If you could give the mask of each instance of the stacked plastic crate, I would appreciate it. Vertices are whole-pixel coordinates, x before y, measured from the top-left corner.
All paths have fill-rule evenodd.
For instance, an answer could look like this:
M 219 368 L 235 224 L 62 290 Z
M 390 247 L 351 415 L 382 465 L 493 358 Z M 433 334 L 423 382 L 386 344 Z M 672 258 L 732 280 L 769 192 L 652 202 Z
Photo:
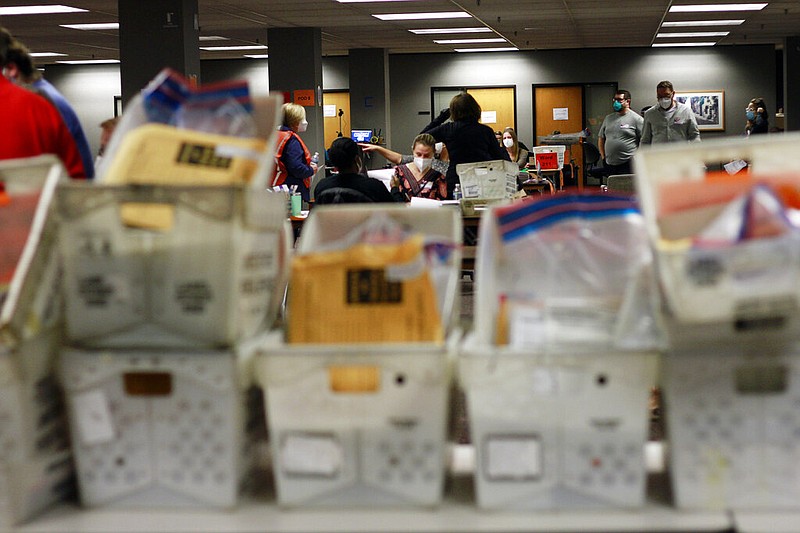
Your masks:
M 32 516 L 63 496 L 74 491 L 73 472 L 61 392 L 55 376 L 55 364 L 59 341 L 61 310 L 58 295 L 58 268 L 55 243 L 56 229 L 52 215 L 54 193 L 59 181 L 66 179 L 66 171 L 53 155 L 29 159 L 0 162 L 0 528 L 4 529 Z
M 271 328 L 282 300 L 290 245 L 285 196 L 241 186 L 190 187 L 153 185 L 126 186 L 69 184 L 60 188 L 57 198 L 65 307 L 65 344 L 61 354 L 61 376 L 66 393 L 81 501 L 86 505 L 230 507 L 236 503 L 246 458 L 244 407 L 249 375 L 247 368 L 259 348 L 258 335 Z
M 799 307 L 800 239 L 797 222 L 800 163 L 796 148 L 799 135 L 778 135 L 759 140 L 753 138 L 656 148 L 636 154 L 637 184 L 656 257 L 669 335 L 669 349 L 664 359 L 664 399 L 670 449 L 670 471 L 676 505 L 683 508 L 753 510 L 800 508 L 800 419 L 797 414 L 800 401 Z M 712 171 L 720 164 L 728 171 Z
M 483 215 L 476 266 L 476 293 L 474 331 L 466 338 L 459 355 L 459 378 L 466 395 L 471 438 L 476 450 L 474 479 L 478 507 L 499 510 L 639 507 L 644 504 L 646 480 L 644 450 L 649 430 L 648 397 L 656 379 L 659 333 L 651 272 L 651 260 L 643 220 L 632 197 L 609 195 L 565 195 L 492 207 Z
M 451 362 L 458 318 L 461 221 L 457 209 L 409 209 L 405 207 L 321 206 L 313 210 L 304 227 L 295 254 L 289 288 L 288 333 L 277 332 L 258 360 L 258 376 L 264 387 L 278 503 L 290 507 L 327 506 L 436 506 L 442 499 L 446 466 L 447 407 L 451 381 Z

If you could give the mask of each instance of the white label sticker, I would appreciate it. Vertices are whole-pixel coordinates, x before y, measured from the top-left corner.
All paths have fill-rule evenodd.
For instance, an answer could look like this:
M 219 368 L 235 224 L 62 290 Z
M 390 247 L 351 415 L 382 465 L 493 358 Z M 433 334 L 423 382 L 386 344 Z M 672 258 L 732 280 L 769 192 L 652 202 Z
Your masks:
M 534 436 L 502 436 L 498 437 L 490 437 L 486 443 L 486 456 L 485 465 L 487 477 L 493 479 L 521 480 L 539 478 L 542 474 L 542 455 L 541 444 L 538 438 Z
M 280 451 L 280 461 L 283 471 L 288 475 L 334 477 L 340 472 L 343 461 L 343 452 L 340 444 L 330 435 L 295 434 L 286 437 Z
M 102 390 L 93 390 L 73 396 L 72 406 L 77 424 L 80 441 L 86 445 L 93 445 L 100 444 L 114 440 L 116 436 L 108 400 Z
M 323 114 L 324 118 L 329 118 L 336 117 L 337 113 L 336 105 L 334 104 L 326 104 L 324 105 L 323 106 Z
M 537 348 L 542 346 L 546 341 L 546 329 L 544 313 L 541 308 L 521 305 L 512 307 L 510 314 L 509 340 L 512 347 L 516 349 Z

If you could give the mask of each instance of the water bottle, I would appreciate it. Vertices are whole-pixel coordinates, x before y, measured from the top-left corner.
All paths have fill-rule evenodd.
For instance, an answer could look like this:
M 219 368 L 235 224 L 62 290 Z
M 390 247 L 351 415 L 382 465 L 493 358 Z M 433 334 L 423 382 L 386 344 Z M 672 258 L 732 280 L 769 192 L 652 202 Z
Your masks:
M 316 164 L 320 163 L 319 162 L 319 152 L 315 152 L 311 158 L 311 163 Z
M 455 186 L 453 192 L 453 199 L 456 200 L 461 200 L 462 198 L 462 193 L 461 189 L 460 184 L 455 184 Z

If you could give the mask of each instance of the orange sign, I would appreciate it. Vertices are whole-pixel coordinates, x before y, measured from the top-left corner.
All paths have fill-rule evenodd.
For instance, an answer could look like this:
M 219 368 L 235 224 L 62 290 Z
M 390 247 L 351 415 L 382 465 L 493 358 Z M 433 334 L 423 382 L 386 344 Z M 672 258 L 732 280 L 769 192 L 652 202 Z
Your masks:
M 315 99 L 314 90 L 312 89 L 310 90 L 295 90 L 293 93 L 293 102 L 298 105 L 305 106 L 315 106 Z

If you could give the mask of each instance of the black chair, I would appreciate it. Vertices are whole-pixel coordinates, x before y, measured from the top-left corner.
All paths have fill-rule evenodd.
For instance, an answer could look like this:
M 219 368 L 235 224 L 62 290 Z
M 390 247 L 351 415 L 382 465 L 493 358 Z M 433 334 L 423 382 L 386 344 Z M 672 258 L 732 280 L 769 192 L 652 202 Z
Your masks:
M 373 203 L 372 199 L 360 191 L 354 189 L 343 187 L 334 187 L 326 189 L 315 196 L 315 205 L 336 204 L 359 203 Z
M 599 150 L 594 144 L 585 141 L 582 143 L 583 151 L 583 163 L 584 183 L 587 183 L 586 178 L 589 176 L 599 180 L 601 184 L 604 182 L 604 178 L 607 177 L 607 172 L 602 163 Z
M 617 192 L 634 193 L 635 191 L 634 174 L 619 174 L 617 175 L 610 175 L 607 179 L 607 190 L 610 192 Z

